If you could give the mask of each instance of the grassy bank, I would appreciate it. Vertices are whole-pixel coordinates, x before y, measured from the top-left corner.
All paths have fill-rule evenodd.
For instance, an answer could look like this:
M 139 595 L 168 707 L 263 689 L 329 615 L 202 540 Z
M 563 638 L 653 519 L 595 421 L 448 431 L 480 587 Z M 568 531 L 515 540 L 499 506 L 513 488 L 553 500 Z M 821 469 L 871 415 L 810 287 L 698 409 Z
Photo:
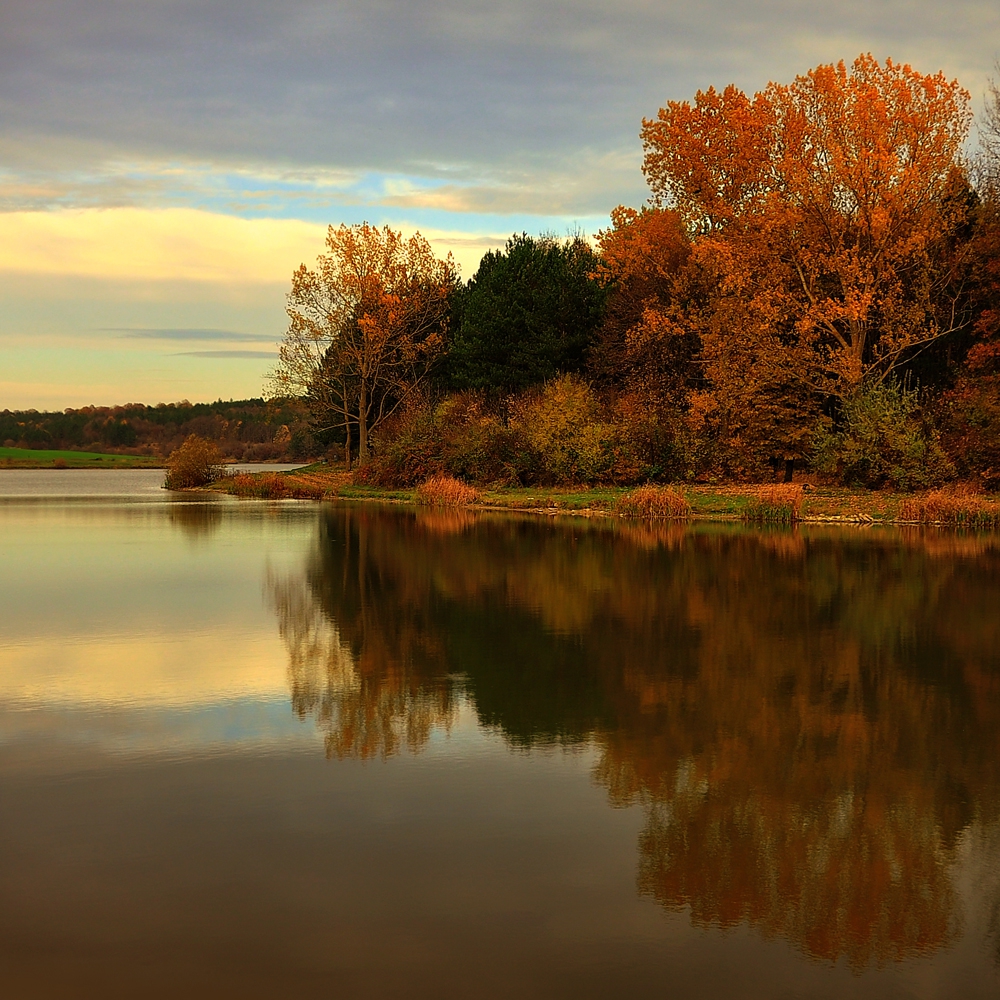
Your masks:
M 1 447 L 0 452 L 0 468 L 163 468 L 163 460 L 152 456 L 141 456 L 87 452 L 67 450 L 42 450 Z
M 244 497 L 333 499 L 410 503 L 419 503 L 416 489 L 386 489 L 356 484 L 344 470 L 320 463 L 290 472 L 261 474 L 224 479 L 213 485 L 211 489 Z M 914 495 L 836 487 L 804 485 L 792 519 L 807 522 L 895 523 L 919 520 L 934 521 L 933 517 L 914 516 L 914 510 L 937 509 L 914 503 Z M 478 508 L 587 515 L 612 515 L 629 489 L 621 487 L 537 487 L 482 488 L 474 506 Z M 692 517 L 717 520 L 752 520 L 768 522 L 759 516 L 762 501 L 775 487 L 734 484 L 702 485 L 677 485 L 673 489 L 689 503 Z M 968 502 L 973 505 L 993 504 L 995 500 L 976 498 Z M 266 489 L 261 481 L 266 476 Z

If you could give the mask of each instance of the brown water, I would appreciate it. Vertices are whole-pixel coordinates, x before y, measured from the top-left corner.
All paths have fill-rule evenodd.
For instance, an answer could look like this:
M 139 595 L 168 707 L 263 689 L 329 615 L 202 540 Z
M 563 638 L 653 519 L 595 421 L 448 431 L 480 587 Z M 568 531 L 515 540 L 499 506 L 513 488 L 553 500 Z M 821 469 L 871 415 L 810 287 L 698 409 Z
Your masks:
M 114 486 L 70 502 L 49 479 L 0 505 L 0 996 L 335 997 L 996 997 L 1000 975 L 1000 539 L 913 532 L 807 530 L 764 534 L 723 526 L 639 525 L 311 503 L 193 503 L 146 488 L 140 474 L 107 472 Z

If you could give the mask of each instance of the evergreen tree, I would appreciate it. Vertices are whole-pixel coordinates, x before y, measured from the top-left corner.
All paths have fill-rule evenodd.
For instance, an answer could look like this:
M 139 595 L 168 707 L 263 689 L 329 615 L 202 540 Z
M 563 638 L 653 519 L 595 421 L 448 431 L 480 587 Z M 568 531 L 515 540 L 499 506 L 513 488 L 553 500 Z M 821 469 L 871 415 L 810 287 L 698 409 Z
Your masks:
M 456 329 L 449 356 L 449 378 L 456 387 L 486 390 L 503 394 L 519 391 L 561 373 L 580 370 L 602 316 L 605 293 L 593 276 L 598 262 L 589 245 L 580 236 L 565 242 L 514 234 L 503 251 L 488 252 L 456 304 Z

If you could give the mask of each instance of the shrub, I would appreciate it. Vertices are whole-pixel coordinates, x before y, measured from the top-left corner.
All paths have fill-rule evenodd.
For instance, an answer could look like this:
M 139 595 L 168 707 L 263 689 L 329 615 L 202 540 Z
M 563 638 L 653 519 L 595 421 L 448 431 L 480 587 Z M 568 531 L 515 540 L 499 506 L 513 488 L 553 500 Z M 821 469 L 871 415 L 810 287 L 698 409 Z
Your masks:
M 474 393 L 458 393 L 446 399 L 433 409 L 427 404 L 411 408 L 384 427 L 374 443 L 375 453 L 370 461 L 358 471 L 357 481 L 381 487 L 410 487 L 436 474 L 449 474 L 472 482 L 513 485 L 532 479 L 539 464 L 532 448 L 518 429 L 504 426 L 494 415 L 484 412 L 482 398 Z
M 475 502 L 480 499 L 480 491 L 449 475 L 437 475 L 427 479 L 417 487 L 416 494 L 419 503 L 434 506 L 465 506 Z
M 670 487 L 647 486 L 637 488 L 620 497 L 615 508 L 616 512 L 625 517 L 658 518 L 685 518 L 691 515 L 691 505 L 683 496 Z
M 987 500 L 983 497 L 964 490 L 937 490 L 919 497 L 909 498 L 900 505 L 898 520 L 923 523 L 936 523 L 976 529 L 1000 529 L 1000 504 Z
M 167 472 L 164 483 L 165 489 L 180 490 L 208 485 L 223 475 L 221 454 L 215 443 L 191 434 L 180 447 L 171 453 L 167 461 Z
M 443 469 L 443 443 L 439 429 L 435 424 L 433 413 L 427 405 L 411 408 L 384 425 L 372 441 L 373 454 L 367 463 L 357 470 L 356 482 L 381 487 L 411 487 Z
M 614 456 L 610 477 L 612 482 L 623 485 L 648 481 L 669 481 L 684 478 L 691 468 L 686 454 L 679 414 L 675 411 L 656 406 L 654 402 L 636 393 L 626 393 L 614 400 L 612 418 L 615 429 Z
M 318 444 L 307 426 L 299 425 L 291 433 L 288 445 L 288 455 L 293 459 L 305 459 L 316 455 L 319 449 Z
M 843 403 L 840 430 L 825 428 L 816 436 L 815 465 L 821 471 L 834 473 L 845 483 L 875 488 L 889 485 L 900 490 L 911 490 L 928 487 L 945 479 L 953 471 L 935 432 L 919 411 L 917 391 L 893 382 L 870 382 L 861 386 L 855 394 Z
M 600 405 L 590 386 L 576 375 L 563 375 L 547 383 L 540 392 L 526 395 L 515 403 L 511 423 L 538 453 L 543 471 L 552 481 L 568 483 L 592 483 L 608 475 L 614 461 L 615 431 L 612 425 L 601 420 Z
M 539 456 L 518 426 L 505 426 L 496 414 L 486 410 L 483 398 L 472 393 L 462 393 L 442 401 L 434 414 L 444 440 L 443 468 L 458 479 L 485 484 L 508 485 L 526 484 L 535 480 L 541 467 Z
M 338 494 L 336 489 L 327 489 L 323 484 L 311 483 L 292 482 L 290 485 L 291 497 L 295 499 L 299 499 L 322 500 L 328 497 L 333 498 Z
M 962 477 L 976 477 L 987 490 L 1000 489 L 1000 377 L 994 375 L 976 376 L 968 375 L 961 378 L 954 389 L 944 394 L 939 408 L 943 445 Z
M 753 495 L 744 510 L 743 519 L 749 523 L 788 525 L 800 520 L 803 497 L 802 485 L 797 484 L 783 484 L 761 488 Z

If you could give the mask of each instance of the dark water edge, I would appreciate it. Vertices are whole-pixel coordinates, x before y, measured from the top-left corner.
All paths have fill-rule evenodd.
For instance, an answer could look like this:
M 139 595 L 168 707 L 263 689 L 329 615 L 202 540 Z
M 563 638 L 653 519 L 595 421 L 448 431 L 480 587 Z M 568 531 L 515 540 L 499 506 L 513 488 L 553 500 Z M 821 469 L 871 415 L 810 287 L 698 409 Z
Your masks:
M 913 530 L 812 528 L 762 533 L 727 525 L 657 525 L 356 506 L 101 503 L 6 504 L 0 511 L 0 556 L 11 570 L 0 585 L 0 971 L 6 996 L 300 996 L 313 989 L 344 996 L 728 996 L 987 997 L 1000 988 L 1000 543 L 992 538 Z

